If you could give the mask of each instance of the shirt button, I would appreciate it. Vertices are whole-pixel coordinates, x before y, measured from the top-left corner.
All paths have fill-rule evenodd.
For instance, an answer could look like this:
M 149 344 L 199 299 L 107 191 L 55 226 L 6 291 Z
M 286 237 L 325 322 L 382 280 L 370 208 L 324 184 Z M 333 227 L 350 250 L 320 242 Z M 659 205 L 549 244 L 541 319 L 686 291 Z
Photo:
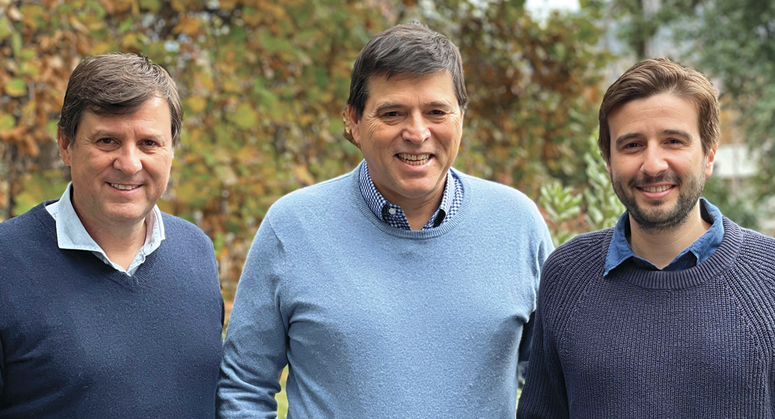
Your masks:
M 388 212 L 390 213 L 388 214 L 395 215 L 397 211 L 396 210 L 395 208 L 389 208 Z

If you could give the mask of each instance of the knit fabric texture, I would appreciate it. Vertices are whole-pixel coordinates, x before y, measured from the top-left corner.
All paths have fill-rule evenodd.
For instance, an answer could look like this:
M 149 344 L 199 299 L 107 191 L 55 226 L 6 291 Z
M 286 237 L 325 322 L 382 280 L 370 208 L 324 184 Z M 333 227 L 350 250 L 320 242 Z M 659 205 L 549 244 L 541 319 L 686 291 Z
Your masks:
M 775 361 L 775 239 L 744 229 L 724 217 L 724 239 L 712 256 L 697 266 L 679 271 L 656 271 L 640 269 L 631 263 L 620 266 L 603 278 L 604 262 L 612 233 L 612 229 L 582 235 L 559 247 L 547 261 L 543 272 L 532 351 L 526 383 L 519 402 L 518 418 L 772 418 L 775 413 Z
M 464 187 L 464 198 L 457 216 L 436 228 L 416 231 L 394 228 L 376 217 L 360 194 L 357 169 L 351 173 L 292 193 L 275 202 L 261 225 L 249 253 L 237 291 L 224 346 L 224 356 L 218 390 L 218 418 L 274 418 L 281 369 L 289 363 L 287 389 L 289 419 L 318 418 L 513 418 L 515 414 L 518 357 L 526 342 L 521 336 L 534 308 L 541 266 L 553 247 L 545 224 L 534 203 L 517 190 L 456 172 Z
M 160 247 L 150 254 L 132 277 L 117 271 L 88 251 L 62 250 L 57 247 L 55 223 L 43 203 L 24 214 L 0 224 L 0 418 L 209 418 L 215 416 L 215 391 L 221 354 L 222 304 L 212 244 L 200 229 L 181 219 L 163 213 L 166 236 Z

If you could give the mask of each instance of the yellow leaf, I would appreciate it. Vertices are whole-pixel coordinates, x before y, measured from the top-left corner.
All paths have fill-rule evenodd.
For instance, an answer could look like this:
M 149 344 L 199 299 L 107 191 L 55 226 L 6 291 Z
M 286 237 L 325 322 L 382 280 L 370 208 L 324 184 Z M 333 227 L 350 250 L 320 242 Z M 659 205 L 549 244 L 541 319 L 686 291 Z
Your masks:
M 190 108 L 192 113 L 199 114 L 204 111 L 207 105 L 207 100 L 200 96 L 192 96 L 185 100 L 187 104 Z
M 202 25 L 202 23 L 199 19 L 186 16 L 180 18 L 177 24 L 172 30 L 176 33 L 184 33 L 192 37 L 195 37 L 200 34 Z
M 27 92 L 27 87 L 26 83 L 23 79 L 17 78 L 13 78 L 9 82 L 5 84 L 5 89 L 6 94 L 12 97 L 19 97 L 24 96 Z
M 236 0 L 219 0 L 219 5 L 222 10 L 233 10 L 236 8 L 238 1 Z
M 99 42 L 93 46 L 90 52 L 94 55 L 113 51 L 115 49 L 110 42 L 103 41 Z
M 186 10 L 186 3 L 181 0 L 174 0 L 171 2 L 171 6 L 173 10 L 179 13 L 184 13 Z

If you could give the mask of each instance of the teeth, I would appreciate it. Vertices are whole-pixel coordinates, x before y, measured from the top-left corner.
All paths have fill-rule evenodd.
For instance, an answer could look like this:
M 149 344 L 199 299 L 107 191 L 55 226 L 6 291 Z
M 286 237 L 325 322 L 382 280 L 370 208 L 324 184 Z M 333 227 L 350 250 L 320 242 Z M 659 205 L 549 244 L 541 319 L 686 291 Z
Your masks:
M 126 185 L 111 183 L 110 185 L 115 188 L 119 190 L 132 190 L 139 187 L 140 186 Z
M 431 154 L 413 154 L 399 153 L 398 156 L 402 161 L 411 165 L 420 165 L 426 163 L 430 158 Z
M 671 188 L 671 186 L 663 185 L 664 186 L 650 187 L 643 187 L 642 189 L 647 192 L 653 192 L 651 193 L 661 192 L 667 190 Z

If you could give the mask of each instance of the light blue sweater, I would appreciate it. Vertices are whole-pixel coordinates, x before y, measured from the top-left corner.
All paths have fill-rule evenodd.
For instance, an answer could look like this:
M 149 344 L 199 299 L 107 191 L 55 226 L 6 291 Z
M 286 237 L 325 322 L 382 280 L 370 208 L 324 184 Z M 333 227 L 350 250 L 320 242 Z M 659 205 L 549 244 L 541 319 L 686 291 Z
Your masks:
M 541 266 L 553 247 L 545 224 L 534 203 L 517 190 L 456 172 L 464 184 L 464 201 L 456 217 L 431 230 L 412 231 L 397 229 L 377 219 L 366 204 L 358 188 L 358 169 L 348 174 L 292 193 L 274 203 L 262 224 L 251 247 L 238 288 L 227 334 L 217 396 L 218 417 L 275 417 L 279 372 L 289 363 L 287 390 L 289 405 L 288 418 L 514 418 L 518 357 L 529 344 L 523 337 L 523 327 L 534 311 Z

